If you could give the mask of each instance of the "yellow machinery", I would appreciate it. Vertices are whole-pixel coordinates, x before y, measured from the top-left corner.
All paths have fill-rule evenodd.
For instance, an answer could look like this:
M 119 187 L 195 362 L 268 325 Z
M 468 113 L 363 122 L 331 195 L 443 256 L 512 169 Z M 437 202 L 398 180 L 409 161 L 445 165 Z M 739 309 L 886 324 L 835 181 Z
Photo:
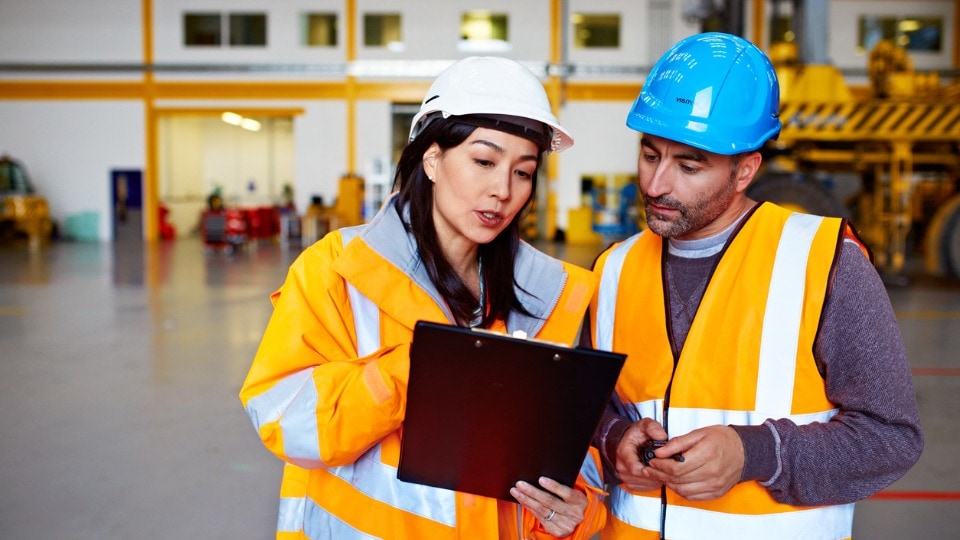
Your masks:
M 43 241 L 49 240 L 52 230 L 52 224 L 46 199 L 34 194 L 32 185 L 22 164 L 5 155 L 0 158 L 0 236 L 14 236 L 18 234 L 26 235 L 31 249 L 38 248 Z
M 905 52 L 889 42 L 883 42 L 870 53 L 868 72 L 872 83 L 869 95 L 858 97 L 846 86 L 838 69 L 825 65 L 800 66 L 793 62 L 789 44 L 779 44 L 770 50 L 781 81 L 781 119 L 784 127 L 778 140 L 770 144 L 769 166 L 747 191 L 751 198 L 768 200 L 820 214 L 853 216 L 853 221 L 875 253 L 879 269 L 900 275 L 910 249 L 922 246 L 928 270 L 960 279 L 960 134 L 960 101 L 957 94 L 939 83 L 935 75 L 915 73 Z M 848 200 L 840 201 L 817 180 L 835 173 L 854 173 L 860 177 L 860 191 Z
M 345 227 L 362 224 L 364 221 L 363 211 L 364 199 L 364 180 L 362 177 L 349 173 L 339 178 L 338 191 L 338 196 L 335 204 L 334 211 L 338 221 L 339 226 Z

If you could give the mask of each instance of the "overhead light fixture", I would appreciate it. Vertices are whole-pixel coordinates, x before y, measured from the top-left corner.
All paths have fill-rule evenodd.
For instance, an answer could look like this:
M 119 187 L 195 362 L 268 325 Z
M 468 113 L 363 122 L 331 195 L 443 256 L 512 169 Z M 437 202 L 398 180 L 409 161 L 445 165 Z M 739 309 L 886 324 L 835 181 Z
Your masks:
M 240 115 L 229 111 L 222 113 L 221 118 L 224 122 L 233 125 L 239 126 L 244 118 Z
M 242 115 L 232 112 L 227 111 L 227 112 L 222 113 L 221 118 L 225 123 L 238 126 L 249 131 L 258 131 L 262 128 L 260 122 L 250 118 L 243 117 Z

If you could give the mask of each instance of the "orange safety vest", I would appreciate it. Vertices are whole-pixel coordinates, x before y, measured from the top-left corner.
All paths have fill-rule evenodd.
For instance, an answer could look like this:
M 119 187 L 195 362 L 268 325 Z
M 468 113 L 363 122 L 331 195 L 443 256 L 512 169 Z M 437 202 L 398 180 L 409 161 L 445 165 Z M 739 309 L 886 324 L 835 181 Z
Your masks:
M 759 425 L 769 418 L 789 418 L 798 424 L 828 421 L 837 411 L 827 398 L 824 382 L 812 353 L 833 266 L 848 228 L 843 220 L 795 213 L 765 202 L 746 218 L 727 245 L 707 286 L 678 360 L 674 360 L 670 344 L 662 261 L 664 244 L 661 237 L 645 231 L 605 251 L 596 263 L 602 281 L 591 313 L 595 347 L 629 354 L 616 390 L 634 421 L 647 416 L 665 424 L 671 437 L 710 425 Z M 617 485 L 610 494 L 610 519 L 600 538 L 657 538 L 661 533 L 661 517 L 666 538 L 771 538 L 785 534 L 799 538 L 848 538 L 852 532 L 853 505 L 825 507 L 796 507 L 778 503 L 758 481 L 741 482 L 717 500 L 690 502 L 667 488 L 665 505 L 660 491 L 634 492 Z
M 449 322 L 443 308 L 405 272 L 387 260 L 358 235 L 363 227 L 337 230 L 309 248 L 295 261 L 282 288 L 271 296 L 275 310 L 239 397 L 268 449 L 285 461 L 277 539 L 370 539 L 445 539 L 552 538 L 543 531 L 535 516 L 513 503 L 397 480 L 412 329 L 418 320 Z M 573 344 L 596 285 L 596 277 L 588 270 L 555 261 L 563 271 L 554 274 L 555 302 L 535 337 Z M 585 459 L 577 486 L 593 496 L 578 533 L 583 539 L 603 526 L 607 514 L 600 496 L 603 485 L 598 455 L 592 449 Z M 544 255 L 523 244 L 524 260 L 543 260 Z

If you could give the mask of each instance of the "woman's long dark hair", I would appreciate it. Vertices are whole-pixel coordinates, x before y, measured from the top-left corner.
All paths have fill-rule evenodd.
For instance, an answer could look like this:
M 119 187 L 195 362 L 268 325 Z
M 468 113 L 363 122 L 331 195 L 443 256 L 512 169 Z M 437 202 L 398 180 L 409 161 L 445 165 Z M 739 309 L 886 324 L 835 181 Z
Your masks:
M 409 207 L 409 221 L 404 221 L 405 227 L 415 238 L 421 259 L 435 285 L 448 304 L 456 320 L 462 325 L 468 325 L 474 318 L 479 302 L 444 256 L 439 244 L 433 219 L 433 182 L 427 177 L 422 164 L 423 156 L 432 143 L 437 143 L 443 151 L 457 146 L 466 140 L 477 127 L 456 121 L 456 117 L 435 119 L 405 147 L 399 159 L 393 189 L 399 189 L 398 208 Z M 520 303 L 514 288 L 521 288 L 514 280 L 514 265 L 520 242 L 520 222 L 535 194 L 537 180 L 535 172 L 532 178 L 533 188 L 524 208 L 492 242 L 479 245 L 479 256 L 482 261 L 482 281 L 487 284 L 485 310 L 479 326 L 487 328 L 498 319 L 506 320 L 511 310 L 531 315 Z M 545 148 L 541 147 L 539 152 L 542 157 Z M 508 283 L 514 285 L 510 287 L 499 286 Z

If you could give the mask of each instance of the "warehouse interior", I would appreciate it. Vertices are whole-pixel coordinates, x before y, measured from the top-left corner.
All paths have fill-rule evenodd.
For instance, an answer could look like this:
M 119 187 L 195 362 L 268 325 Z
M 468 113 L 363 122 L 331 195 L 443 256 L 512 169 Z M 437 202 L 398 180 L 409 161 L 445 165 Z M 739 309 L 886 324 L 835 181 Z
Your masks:
M 525 240 L 550 254 L 588 268 L 602 248 L 645 227 L 636 195 L 637 136 L 622 121 L 655 59 L 675 40 L 709 28 L 740 34 L 767 50 L 779 69 L 785 130 L 769 153 L 770 168 L 751 190 L 754 197 L 822 214 L 851 217 L 877 256 L 907 349 L 927 440 L 921 460 L 905 477 L 856 507 L 854 538 L 960 538 L 960 354 L 960 108 L 960 0 L 743 0 L 739 1 L 511 0 L 394 2 L 387 0 L 254 1 L 120 0 L 75 4 L 43 0 L 0 3 L 0 364 L 7 368 L 0 382 L 0 536 L 7 538 L 269 538 L 275 534 L 281 463 L 264 448 L 236 396 L 271 313 L 270 298 L 299 252 L 330 230 L 366 222 L 391 191 L 395 161 L 430 79 L 454 60 L 472 54 L 503 55 L 522 61 L 540 75 L 559 119 L 575 134 L 576 146 L 549 159 L 541 171 L 536 203 L 524 227 Z

